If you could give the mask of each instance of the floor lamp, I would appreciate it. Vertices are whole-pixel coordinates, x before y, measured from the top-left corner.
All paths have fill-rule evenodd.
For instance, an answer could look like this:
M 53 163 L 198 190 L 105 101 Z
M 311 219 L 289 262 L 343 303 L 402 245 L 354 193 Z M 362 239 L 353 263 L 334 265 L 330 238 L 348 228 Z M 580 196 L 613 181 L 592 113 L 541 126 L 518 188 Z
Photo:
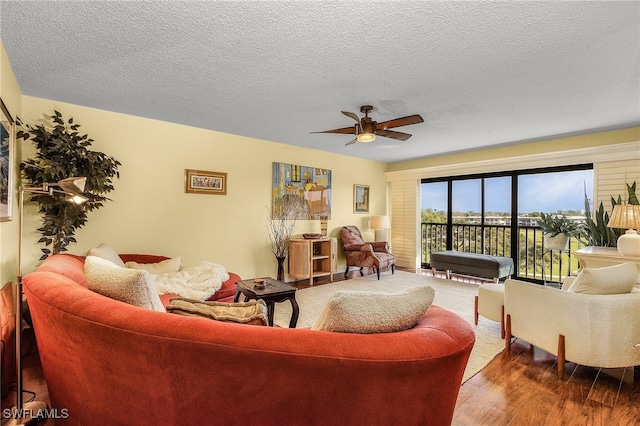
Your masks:
M 19 228 L 17 260 L 17 276 L 15 302 L 15 314 L 16 326 L 15 330 L 16 370 L 16 410 L 13 414 L 13 418 L 7 425 L 26 425 L 42 419 L 39 415 L 43 415 L 43 411 L 47 409 L 46 403 L 38 401 L 31 401 L 27 403 L 23 402 L 22 369 L 22 356 L 21 352 L 22 344 L 22 271 L 21 265 L 24 198 L 24 193 L 35 194 L 52 195 L 56 193 L 67 194 L 67 201 L 80 204 L 88 200 L 82 196 L 86 182 L 86 178 L 71 177 L 55 183 L 45 183 L 39 187 L 19 187 Z

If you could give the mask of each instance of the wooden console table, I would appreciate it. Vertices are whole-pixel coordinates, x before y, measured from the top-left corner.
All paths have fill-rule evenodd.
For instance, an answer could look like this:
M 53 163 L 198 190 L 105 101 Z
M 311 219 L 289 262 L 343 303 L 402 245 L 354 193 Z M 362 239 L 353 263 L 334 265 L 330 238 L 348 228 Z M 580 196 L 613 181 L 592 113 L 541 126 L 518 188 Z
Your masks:
M 604 267 L 611 266 L 623 263 L 635 263 L 638 273 L 638 277 L 636 281 L 636 285 L 640 285 L 640 257 L 630 257 L 621 255 L 616 248 L 610 247 L 589 246 L 578 250 L 573 253 L 580 263 L 580 270 L 586 267 L 591 268 Z

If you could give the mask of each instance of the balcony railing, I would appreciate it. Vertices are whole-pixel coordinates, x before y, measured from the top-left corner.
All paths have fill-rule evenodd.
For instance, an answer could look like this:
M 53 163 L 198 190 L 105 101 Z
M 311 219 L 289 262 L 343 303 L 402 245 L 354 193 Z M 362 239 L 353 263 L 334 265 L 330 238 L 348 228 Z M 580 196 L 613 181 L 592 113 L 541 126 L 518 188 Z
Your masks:
M 542 230 L 537 226 L 529 226 L 521 225 L 516 228 L 518 233 L 517 237 L 518 245 L 514 254 L 511 245 L 511 235 L 512 229 L 509 225 L 452 224 L 452 250 L 466 252 L 512 257 L 516 266 L 515 277 L 541 282 L 552 283 L 560 283 L 568 276 L 579 267 L 578 260 L 571 253 L 584 246 L 577 238 L 571 238 L 567 250 L 548 250 L 544 244 Z M 422 222 L 421 227 L 422 261 L 423 267 L 430 267 L 431 252 L 443 251 L 447 249 L 447 237 L 448 225 L 443 223 Z

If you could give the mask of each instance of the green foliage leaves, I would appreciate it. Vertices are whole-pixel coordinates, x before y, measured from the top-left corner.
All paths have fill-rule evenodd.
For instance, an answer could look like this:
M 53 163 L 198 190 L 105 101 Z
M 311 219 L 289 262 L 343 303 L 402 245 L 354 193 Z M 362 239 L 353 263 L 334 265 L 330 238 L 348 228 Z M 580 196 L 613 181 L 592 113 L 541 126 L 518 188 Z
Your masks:
M 74 237 L 75 232 L 86 224 L 88 212 L 103 206 L 104 201 L 110 200 L 104 195 L 114 189 L 111 178 L 119 176 L 118 166 L 122 164 L 114 158 L 103 153 L 90 150 L 93 141 L 87 134 L 81 135 L 78 130 L 80 126 L 71 117 L 66 123 L 60 112 L 54 111 L 54 115 L 46 116 L 44 122 L 37 125 L 23 124 L 18 118 L 17 122 L 21 128 L 17 133 L 17 138 L 33 142 L 37 151 L 35 158 L 25 160 L 20 165 L 23 177 L 28 182 L 24 185 L 38 187 L 45 183 L 54 183 L 69 177 L 87 177 L 84 196 L 89 200 L 83 204 L 77 205 L 66 201 L 66 195 L 61 193 L 47 194 L 31 194 L 31 200 L 39 204 L 39 210 L 43 217 L 42 227 L 37 230 L 43 235 L 39 242 L 44 244 L 42 260 L 51 254 L 67 250 L 68 244 L 77 242 Z
M 640 205 L 640 201 L 637 196 L 636 191 L 636 184 L 635 180 L 631 186 L 627 184 L 628 196 L 629 199 L 628 204 L 633 205 Z
M 431 208 L 421 210 L 421 222 L 426 223 L 447 223 L 447 215 L 445 211 L 439 210 L 437 211 Z
M 586 222 L 588 229 L 587 238 L 588 236 L 588 245 L 610 247 L 616 247 L 618 238 L 625 232 L 625 230 L 610 228 L 607 225 L 611 216 L 604 209 L 602 201 L 595 213 L 595 220 L 591 213 L 589 202 L 585 188 L 585 202 Z M 640 205 L 636 192 L 636 182 L 634 181 L 632 185 L 627 184 L 628 202 L 631 205 Z M 612 208 L 620 204 L 624 204 L 619 194 L 617 200 L 611 195 L 611 200 Z
M 540 211 L 540 218 L 537 222 L 544 234 L 549 234 L 554 237 L 562 233 L 569 237 L 578 237 L 586 232 L 580 223 L 569 220 L 565 215 L 558 215 L 546 214 Z

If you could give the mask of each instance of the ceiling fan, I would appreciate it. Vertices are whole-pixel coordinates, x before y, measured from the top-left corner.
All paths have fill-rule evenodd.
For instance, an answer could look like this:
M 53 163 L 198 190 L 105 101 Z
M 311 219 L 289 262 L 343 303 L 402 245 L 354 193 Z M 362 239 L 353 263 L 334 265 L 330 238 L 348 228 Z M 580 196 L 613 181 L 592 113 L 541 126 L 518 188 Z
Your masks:
M 387 129 L 403 126 L 420 123 L 424 121 L 422 117 L 416 114 L 387 121 L 380 123 L 372 120 L 368 115 L 374 108 L 370 105 L 362 105 L 359 110 L 366 115 L 360 119 L 355 113 L 340 111 L 345 115 L 355 120 L 356 124 L 353 126 L 324 131 L 310 133 L 328 133 L 353 134 L 357 137 L 345 144 L 345 146 L 353 144 L 356 142 L 371 142 L 375 140 L 376 136 L 380 136 L 398 140 L 405 141 L 411 137 L 411 134 L 390 130 Z

